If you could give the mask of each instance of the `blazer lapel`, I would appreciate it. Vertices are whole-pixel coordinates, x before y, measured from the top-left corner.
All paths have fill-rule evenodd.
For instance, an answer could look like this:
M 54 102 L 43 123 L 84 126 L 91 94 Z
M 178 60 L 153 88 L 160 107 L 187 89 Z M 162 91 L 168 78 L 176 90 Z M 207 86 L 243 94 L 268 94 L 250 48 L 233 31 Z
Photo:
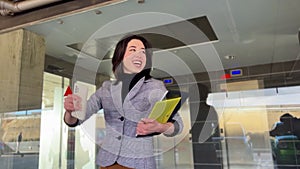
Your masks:
M 110 93 L 111 91 L 111 95 L 113 102 L 113 103 L 118 111 L 122 116 L 124 115 L 122 103 L 121 91 L 122 89 L 122 82 L 118 82 L 117 84 L 113 83 L 111 83 L 111 88 L 109 89 L 111 89 Z
M 144 77 L 140 79 L 129 92 L 125 98 L 125 101 L 127 101 L 127 99 L 131 100 L 139 91 L 142 86 L 144 82 L 145 77 Z

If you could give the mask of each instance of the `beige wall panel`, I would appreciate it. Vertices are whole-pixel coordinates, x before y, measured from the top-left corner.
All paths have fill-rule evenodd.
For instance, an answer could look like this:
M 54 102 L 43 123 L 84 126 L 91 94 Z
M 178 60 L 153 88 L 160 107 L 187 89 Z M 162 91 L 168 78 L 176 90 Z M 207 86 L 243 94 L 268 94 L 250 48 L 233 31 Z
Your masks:
M 237 91 L 248 90 L 252 90 L 264 88 L 264 85 L 262 80 L 249 80 L 245 81 L 233 82 L 222 84 L 220 84 L 220 87 L 221 91 Z
M 1 53 L 0 72 L 0 98 L 1 102 L 0 107 L 0 113 L 4 112 L 17 110 L 18 106 L 18 100 L 20 80 L 21 57 L 22 46 L 23 38 L 23 32 L 24 31 L 20 30 L 15 31 L 3 34 L 0 34 L 0 49 Z
M 37 109 L 41 108 L 42 99 L 43 79 L 44 66 L 45 56 L 45 43 L 44 38 L 40 36 L 35 34 L 28 31 L 24 31 L 22 50 L 22 55 L 21 74 L 20 79 L 19 102 L 19 110 L 33 109 Z
M 1 102 L 0 109 L 0 113 L 20 110 L 33 109 L 37 109 L 41 107 L 42 86 L 43 80 L 44 61 L 45 55 L 45 44 L 44 39 L 40 36 L 24 30 L 16 30 L 8 33 L 0 34 L 0 49 L 1 53 L 0 72 L 0 79 L 1 77 L 0 86 L 0 98 Z

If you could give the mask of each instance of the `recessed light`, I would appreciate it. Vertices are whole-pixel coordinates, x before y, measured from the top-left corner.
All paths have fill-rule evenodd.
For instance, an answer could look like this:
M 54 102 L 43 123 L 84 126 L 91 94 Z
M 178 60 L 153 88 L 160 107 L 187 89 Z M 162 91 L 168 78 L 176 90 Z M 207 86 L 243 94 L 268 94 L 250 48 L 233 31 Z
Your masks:
M 64 24 L 64 21 L 60 19 L 56 22 L 59 24 Z
M 95 12 L 95 14 L 99 15 L 103 13 L 101 11 L 97 9 L 98 10 L 93 11 Z
M 223 57 L 228 60 L 232 60 L 235 59 L 235 56 L 231 55 L 227 55 Z

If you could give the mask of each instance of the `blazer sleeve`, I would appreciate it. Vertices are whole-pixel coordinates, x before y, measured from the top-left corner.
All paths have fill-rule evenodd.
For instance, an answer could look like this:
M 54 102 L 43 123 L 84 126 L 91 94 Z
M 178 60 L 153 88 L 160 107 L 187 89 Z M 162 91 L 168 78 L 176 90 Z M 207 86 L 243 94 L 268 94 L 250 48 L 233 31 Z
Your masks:
M 181 133 L 183 129 L 184 125 L 181 117 L 178 112 L 183 104 L 186 100 L 188 96 L 187 93 L 179 91 L 174 90 L 170 90 L 172 91 L 169 91 L 166 97 L 168 99 L 174 98 L 177 97 L 181 97 L 181 99 L 180 101 L 174 110 L 174 111 L 171 116 L 168 122 L 172 122 L 174 125 L 174 131 L 173 133 L 168 135 L 166 134 L 164 134 L 165 136 L 170 137 L 174 136 Z
M 101 108 L 102 110 L 102 105 L 101 96 L 103 91 L 105 87 L 103 86 L 105 86 L 105 82 L 104 82 L 102 87 L 99 88 L 95 93 L 91 95 L 87 102 L 86 111 L 86 115 L 84 120 L 78 120 L 79 124 L 81 124 L 88 119 L 94 114 L 98 112 Z
M 168 137 L 172 137 L 181 133 L 183 129 L 184 125 L 181 117 L 177 112 L 173 117 L 172 120 L 174 127 L 174 132 L 171 134 L 163 134 Z
M 183 129 L 184 126 L 181 116 L 176 112 L 172 118 L 171 121 L 174 125 L 174 132 L 171 134 L 164 134 L 165 136 L 170 137 L 174 136 L 181 133 Z M 159 89 L 161 90 L 156 90 L 156 91 L 160 91 L 160 94 L 155 93 L 155 90 L 154 91 L 155 94 L 153 95 L 156 95 L 160 97 L 159 99 L 163 99 L 161 98 L 164 97 L 167 91 L 167 90 L 163 82 L 162 81 L 158 81 L 160 82 L 155 85 L 158 85 L 154 88 Z

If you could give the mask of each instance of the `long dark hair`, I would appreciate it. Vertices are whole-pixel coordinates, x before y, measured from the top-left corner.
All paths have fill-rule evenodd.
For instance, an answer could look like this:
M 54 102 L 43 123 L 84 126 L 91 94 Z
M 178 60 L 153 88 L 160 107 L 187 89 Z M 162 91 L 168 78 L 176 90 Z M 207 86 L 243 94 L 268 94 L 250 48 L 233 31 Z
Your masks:
M 129 86 L 129 90 L 143 77 L 145 77 L 145 81 L 146 80 L 151 78 L 150 71 L 151 73 L 152 63 L 152 54 L 153 56 L 152 46 L 149 41 L 148 41 L 143 37 L 139 35 L 128 35 L 124 37 L 117 43 L 117 44 L 113 54 L 112 63 L 113 67 L 112 69 L 117 80 L 118 82 L 118 78 L 122 76 L 123 73 L 124 75 L 122 61 L 123 61 L 124 55 L 125 54 L 128 43 L 132 40 L 135 39 L 139 40 L 144 44 L 146 53 L 146 64 L 144 69 L 140 72 L 135 75 L 131 82 Z
M 152 45 L 143 37 L 139 35 L 128 35 L 124 37 L 117 43 L 115 50 L 114 51 L 114 52 L 112 60 L 112 65 L 113 65 L 112 69 L 117 79 L 118 79 L 118 77 L 124 73 L 122 63 L 127 46 L 130 41 L 134 39 L 140 40 L 144 44 L 146 52 L 146 64 L 144 70 L 137 74 L 145 74 L 143 75 L 147 78 L 151 78 L 150 73 L 152 65 L 152 56 L 153 54 L 152 49 Z

